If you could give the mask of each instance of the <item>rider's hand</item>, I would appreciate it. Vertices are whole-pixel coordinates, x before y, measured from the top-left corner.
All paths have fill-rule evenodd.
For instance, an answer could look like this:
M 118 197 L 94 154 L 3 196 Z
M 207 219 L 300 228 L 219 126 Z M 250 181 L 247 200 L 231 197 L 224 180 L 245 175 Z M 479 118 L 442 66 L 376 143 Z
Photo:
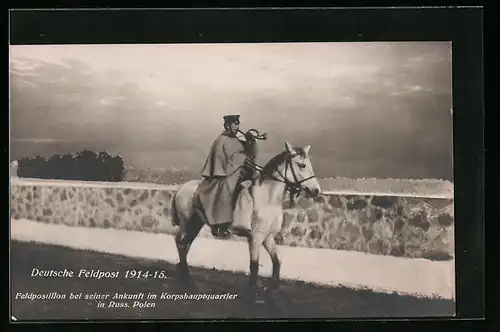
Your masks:
M 249 142 L 253 142 L 255 141 L 255 137 L 253 136 L 251 132 L 246 132 L 244 135 L 245 139 Z

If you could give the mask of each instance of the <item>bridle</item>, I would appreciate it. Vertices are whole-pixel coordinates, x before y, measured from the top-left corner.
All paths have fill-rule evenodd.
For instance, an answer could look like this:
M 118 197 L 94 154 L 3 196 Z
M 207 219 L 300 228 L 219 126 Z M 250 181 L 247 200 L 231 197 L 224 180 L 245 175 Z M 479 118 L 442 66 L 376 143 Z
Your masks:
M 277 167 L 276 171 L 280 176 L 282 178 L 278 178 L 272 175 L 272 179 L 285 184 L 285 190 L 289 193 L 290 197 L 291 205 L 295 197 L 296 199 L 304 189 L 301 184 L 306 181 L 311 180 L 309 179 L 315 178 L 315 175 L 299 180 L 293 167 L 291 163 L 292 159 L 299 155 L 298 153 L 292 154 L 287 153 L 285 163 L 285 167 L 284 174 L 281 173 Z M 294 181 L 291 181 L 286 178 L 286 175 L 289 168 L 291 170 Z M 252 166 L 258 170 L 262 170 L 262 167 L 252 162 Z

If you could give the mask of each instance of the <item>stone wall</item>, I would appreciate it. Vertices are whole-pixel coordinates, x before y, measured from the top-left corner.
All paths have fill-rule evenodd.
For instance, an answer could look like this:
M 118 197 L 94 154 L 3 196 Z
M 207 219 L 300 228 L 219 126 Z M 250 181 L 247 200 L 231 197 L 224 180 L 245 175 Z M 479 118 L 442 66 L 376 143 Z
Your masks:
M 286 209 L 284 213 L 283 230 L 277 237 L 278 243 L 286 245 L 344 250 L 353 250 L 377 254 L 445 260 L 454 256 L 454 224 L 453 199 L 370 195 L 328 194 L 325 202 L 311 205 L 301 201 L 294 209 Z M 16 219 L 27 219 L 41 222 L 74 226 L 124 229 L 175 234 L 177 228 L 172 226 L 170 218 L 170 202 L 175 189 L 163 185 L 153 188 L 119 185 L 74 184 L 65 181 L 63 185 L 40 181 L 29 183 L 11 183 L 11 218 Z M 208 229 L 204 228 L 199 236 L 210 237 Z

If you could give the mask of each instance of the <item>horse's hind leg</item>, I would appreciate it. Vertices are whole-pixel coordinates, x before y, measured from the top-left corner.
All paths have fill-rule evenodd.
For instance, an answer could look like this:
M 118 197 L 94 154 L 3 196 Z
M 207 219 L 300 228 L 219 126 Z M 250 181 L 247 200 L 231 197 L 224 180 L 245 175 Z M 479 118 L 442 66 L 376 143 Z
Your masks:
M 270 234 L 264 241 L 263 245 L 266 250 L 269 254 L 272 262 L 272 273 L 271 282 L 267 289 L 271 290 L 279 289 L 280 273 L 281 261 L 279 255 L 277 245 L 275 239 L 275 234 Z
M 182 222 L 178 233 L 176 235 L 175 240 L 179 256 L 179 263 L 177 266 L 179 273 L 179 277 L 182 282 L 186 285 L 192 284 L 191 283 L 188 264 L 187 261 L 187 256 L 189 252 L 191 246 L 203 226 L 202 220 L 196 216 L 194 216 L 183 224 Z

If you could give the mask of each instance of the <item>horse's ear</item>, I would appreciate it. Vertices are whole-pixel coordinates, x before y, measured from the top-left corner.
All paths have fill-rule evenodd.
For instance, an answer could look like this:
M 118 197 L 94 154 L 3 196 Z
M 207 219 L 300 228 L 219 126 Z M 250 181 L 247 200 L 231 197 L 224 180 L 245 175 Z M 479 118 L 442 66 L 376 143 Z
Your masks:
M 303 150 L 306 156 L 307 154 L 308 156 L 309 151 L 311 147 L 311 145 L 308 145 L 304 147 Z
M 286 151 L 290 154 L 294 154 L 295 152 L 294 148 L 292 146 L 289 142 L 285 142 L 285 147 Z

